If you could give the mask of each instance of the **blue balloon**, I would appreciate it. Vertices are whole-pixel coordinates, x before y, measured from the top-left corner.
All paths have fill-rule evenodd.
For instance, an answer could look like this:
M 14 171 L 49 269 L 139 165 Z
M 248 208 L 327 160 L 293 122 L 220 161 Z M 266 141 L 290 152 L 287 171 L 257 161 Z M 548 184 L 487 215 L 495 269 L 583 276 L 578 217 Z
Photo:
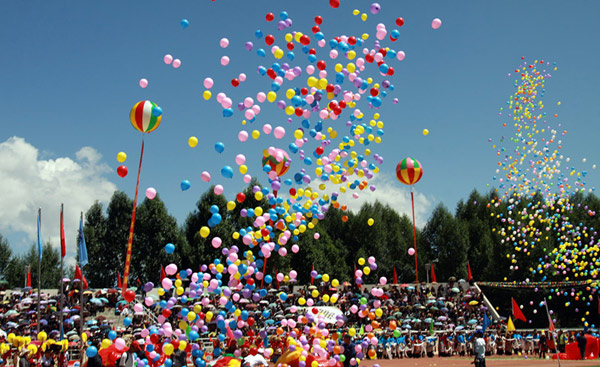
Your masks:
M 223 117 L 231 117 L 233 114 L 233 110 L 232 108 L 228 108 L 223 110 Z
M 225 147 L 225 145 L 221 142 L 217 142 L 215 145 L 215 149 L 218 153 L 222 153 L 224 151 Z
M 116 331 L 112 330 L 108 333 L 108 337 L 110 340 L 114 340 L 117 336 L 117 335 Z
M 171 254 L 173 253 L 175 249 L 175 245 L 171 243 L 169 243 L 165 245 L 165 251 L 167 254 Z
M 212 205 L 210 208 L 210 212 L 213 214 L 218 213 L 219 211 L 219 207 L 216 205 Z
M 180 22 L 181 27 L 184 29 L 186 29 L 189 25 L 189 21 L 186 19 L 182 19 Z
M 195 331 L 193 330 L 188 333 L 188 338 L 193 341 L 198 339 L 199 338 L 199 334 Z
M 267 284 L 271 284 L 273 280 L 271 276 L 272 275 L 266 275 L 264 278 L 264 279 Z
M 171 359 L 170 358 L 166 358 L 168 359 L 165 359 L 164 364 L 165 367 L 172 367 L 173 364 Z
M 86 353 L 87 357 L 91 358 L 97 355 L 98 351 L 96 347 L 92 346 L 89 346 L 86 351 Z
M 191 185 L 190 181 L 186 180 L 183 180 L 180 185 L 181 186 L 181 190 L 184 191 L 188 190 L 191 186 Z
M 156 117 L 158 117 L 162 115 L 162 108 L 158 106 L 154 106 L 152 110 L 152 114 Z
M 132 319 L 130 317 L 126 317 L 123 319 L 123 323 L 126 327 L 128 326 L 132 323 Z
M 229 166 L 224 166 L 221 170 L 221 174 L 226 178 L 232 178 L 233 176 L 233 169 Z
M 216 225 L 220 224 L 222 220 L 222 216 L 218 213 L 214 213 L 211 218 L 214 224 Z

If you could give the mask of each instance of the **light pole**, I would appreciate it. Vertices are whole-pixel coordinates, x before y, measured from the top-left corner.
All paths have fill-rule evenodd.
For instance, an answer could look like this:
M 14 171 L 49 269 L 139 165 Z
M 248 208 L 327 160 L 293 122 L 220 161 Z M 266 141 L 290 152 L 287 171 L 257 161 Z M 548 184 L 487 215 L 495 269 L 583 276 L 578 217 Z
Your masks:
M 426 263 L 425 266 L 427 277 L 427 284 L 429 284 L 429 274 L 431 266 L 431 263 Z

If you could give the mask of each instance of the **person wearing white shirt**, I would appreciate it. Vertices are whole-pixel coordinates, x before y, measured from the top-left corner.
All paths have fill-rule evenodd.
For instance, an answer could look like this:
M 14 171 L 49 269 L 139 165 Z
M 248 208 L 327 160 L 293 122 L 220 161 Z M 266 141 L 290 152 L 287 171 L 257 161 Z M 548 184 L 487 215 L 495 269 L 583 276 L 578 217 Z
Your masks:
M 477 330 L 475 334 L 476 338 L 474 348 L 475 360 L 474 358 L 473 364 L 475 364 L 475 367 L 485 367 L 485 347 L 486 343 L 484 339 L 483 340 L 483 335 L 481 331 Z

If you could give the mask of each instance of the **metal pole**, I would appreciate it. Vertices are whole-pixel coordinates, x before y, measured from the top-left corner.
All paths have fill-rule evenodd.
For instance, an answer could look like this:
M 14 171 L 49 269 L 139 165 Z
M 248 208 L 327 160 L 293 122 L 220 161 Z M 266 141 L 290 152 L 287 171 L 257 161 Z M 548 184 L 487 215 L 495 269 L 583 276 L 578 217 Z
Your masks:
M 83 342 L 83 337 L 81 336 L 83 333 L 84 317 L 83 310 L 84 312 L 83 295 L 83 270 L 80 262 L 80 271 L 81 275 L 80 280 L 80 334 L 82 342 Z M 83 212 L 81 212 L 81 220 L 83 220 Z
M 419 293 L 419 289 L 418 270 L 417 249 L 416 228 L 415 221 L 414 200 L 413 190 L 413 186 L 411 184 L 411 197 L 412 209 L 413 229 L 414 241 L 415 259 L 416 281 L 416 288 L 417 296 Z
M 38 294 L 37 315 L 37 333 L 41 332 L 40 331 L 40 315 L 41 289 L 41 253 L 39 253 L 38 256 Z M 40 226 L 41 228 L 41 208 L 39 208 L 39 210 L 38 215 L 39 213 Z
M 60 280 L 60 290 L 58 304 L 58 305 L 60 328 L 59 333 L 60 331 L 60 338 L 62 341 L 63 335 L 63 299 L 63 293 L 64 295 L 63 286 L 63 262 L 62 249 L 61 247 Z M 64 204 L 61 204 L 61 231 L 63 231 L 63 223 L 62 218 L 64 206 Z M 62 242 L 61 245 L 62 247 Z
M 557 347 L 556 341 L 554 335 L 554 331 L 551 332 L 552 337 L 556 352 L 558 365 L 560 367 L 561 365 L 559 353 L 560 355 L 560 353 Z M 547 301 L 545 296 L 544 298 L 544 303 L 547 313 L 549 320 L 549 322 L 551 322 L 551 318 L 547 304 Z

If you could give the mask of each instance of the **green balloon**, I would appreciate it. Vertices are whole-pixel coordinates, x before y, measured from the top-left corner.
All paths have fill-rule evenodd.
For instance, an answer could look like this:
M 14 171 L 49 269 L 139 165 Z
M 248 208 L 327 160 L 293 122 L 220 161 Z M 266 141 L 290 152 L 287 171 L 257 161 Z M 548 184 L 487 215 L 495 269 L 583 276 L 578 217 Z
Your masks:
M 397 338 L 401 336 L 401 331 L 397 329 L 396 328 L 393 332 L 393 336 Z
M 368 301 L 367 300 L 365 297 L 362 297 L 360 300 L 360 302 L 362 305 L 367 304 Z

